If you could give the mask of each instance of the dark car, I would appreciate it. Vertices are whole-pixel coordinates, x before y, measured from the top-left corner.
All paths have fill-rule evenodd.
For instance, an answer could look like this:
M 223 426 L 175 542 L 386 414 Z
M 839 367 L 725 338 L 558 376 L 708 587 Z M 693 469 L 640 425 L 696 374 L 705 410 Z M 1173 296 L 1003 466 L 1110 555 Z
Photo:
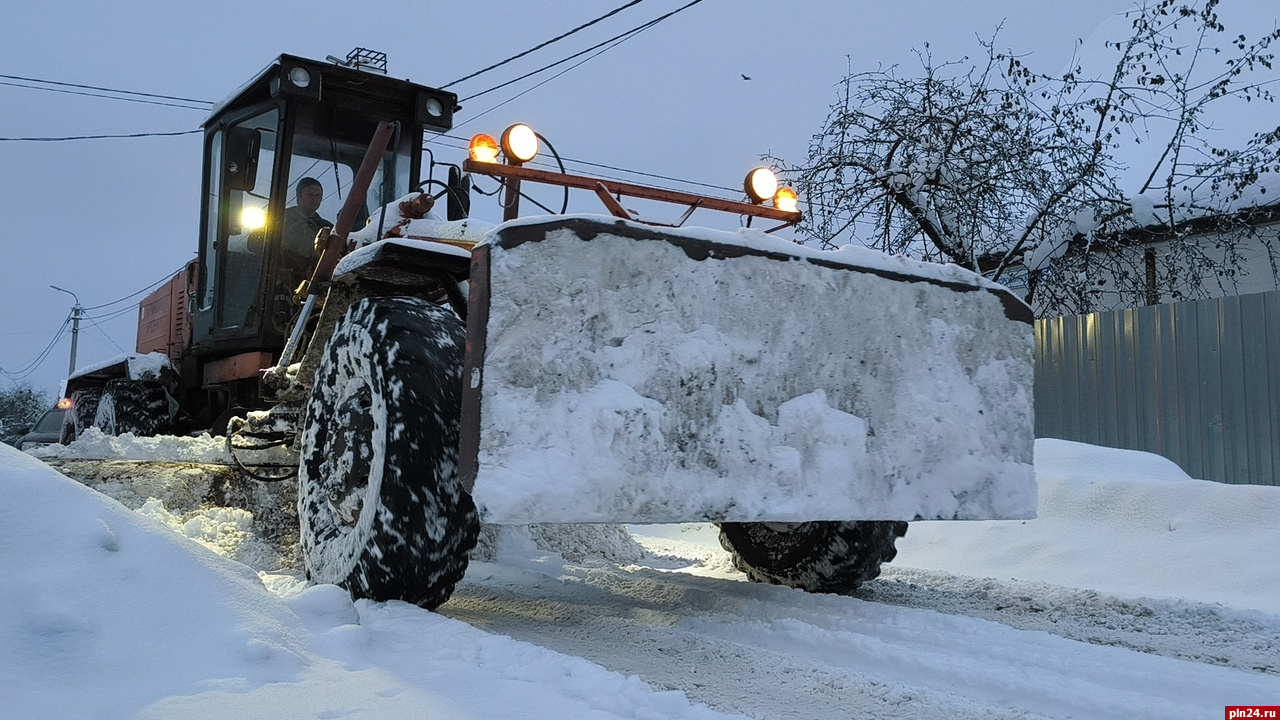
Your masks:
M 64 417 L 70 404 L 61 403 L 42 414 L 30 431 L 13 441 L 13 446 L 20 450 L 26 450 L 46 445 L 59 443 Z

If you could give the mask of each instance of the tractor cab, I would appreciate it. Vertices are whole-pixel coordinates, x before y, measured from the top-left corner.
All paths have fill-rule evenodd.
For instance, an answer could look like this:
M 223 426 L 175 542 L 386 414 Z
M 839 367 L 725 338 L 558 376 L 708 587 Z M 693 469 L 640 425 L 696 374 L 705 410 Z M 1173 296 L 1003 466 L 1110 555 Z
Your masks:
M 193 352 L 206 364 L 221 356 L 276 352 L 284 345 L 295 309 L 294 292 L 300 281 L 310 277 L 316 259 L 313 244 L 317 228 L 334 223 L 380 120 L 394 123 L 394 135 L 380 162 L 354 227 L 362 227 L 375 210 L 418 187 L 424 128 L 440 133 L 451 129 L 456 95 L 385 76 L 385 55 L 381 56 L 381 70 L 366 57 L 324 63 L 283 54 L 231 97 L 219 104 L 205 123 L 204 169 L 199 253 L 191 302 Z M 256 373 L 255 362 L 233 363 L 220 371 L 234 375 L 236 366 Z M 298 206 L 300 184 L 305 198 Z

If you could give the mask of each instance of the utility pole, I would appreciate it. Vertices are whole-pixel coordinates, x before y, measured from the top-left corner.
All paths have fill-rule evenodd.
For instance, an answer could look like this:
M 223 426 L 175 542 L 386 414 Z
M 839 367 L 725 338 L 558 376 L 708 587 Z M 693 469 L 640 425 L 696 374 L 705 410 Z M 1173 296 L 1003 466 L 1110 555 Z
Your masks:
M 72 309 L 72 321 L 71 344 L 68 377 L 75 371 L 78 339 L 78 333 L 79 325 L 83 309 L 77 296 L 72 292 L 50 284 L 51 288 L 71 295 L 76 302 Z

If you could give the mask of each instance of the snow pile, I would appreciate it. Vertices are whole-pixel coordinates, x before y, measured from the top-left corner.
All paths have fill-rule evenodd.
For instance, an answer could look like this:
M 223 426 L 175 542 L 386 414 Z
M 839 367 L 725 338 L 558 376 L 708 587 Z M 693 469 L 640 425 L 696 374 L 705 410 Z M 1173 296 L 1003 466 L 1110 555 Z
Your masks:
M 227 446 L 227 437 L 211 436 L 206 433 L 193 437 L 160 435 L 152 437 L 138 437 L 131 433 L 115 436 L 105 434 L 97 427 L 88 427 L 69 445 L 53 444 L 30 450 L 38 458 L 69 460 L 79 459 L 112 460 L 161 460 L 166 462 L 231 464 L 234 460 Z M 288 449 L 283 446 L 259 450 L 236 450 L 239 457 L 247 464 L 286 463 L 293 459 Z
M 302 576 L 298 549 L 295 480 L 268 484 L 250 479 L 233 466 L 224 438 L 163 436 L 139 438 L 131 434 L 112 437 L 90 427 L 69 446 L 53 445 L 27 451 L 75 479 L 219 554 L 258 569 Z M 283 447 L 259 451 L 236 451 L 245 462 L 289 463 L 290 456 Z M 262 470 L 272 474 L 280 470 Z
M 150 497 L 135 511 L 168 527 L 175 532 L 213 551 L 217 554 L 261 571 L 291 569 L 282 567 L 295 558 L 291 555 L 287 561 L 283 553 L 255 532 L 253 514 L 246 509 L 229 507 L 207 507 L 185 513 L 172 513 L 159 498 Z
M 227 689 L 249 690 L 267 683 L 295 681 L 301 668 L 302 633 L 296 619 L 280 604 L 262 602 L 262 587 L 254 571 L 196 547 L 161 526 L 7 448 L 0 448 L 5 472 L 6 502 L 0 506 L 0 566 L 9 581 L 0 588 L 0 663 L 5 711 L 13 717 L 130 717 L 155 699 L 201 691 L 215 678 Z
M 231 457 L 227 449 L 225 437 L 213 437 L 206 434 L 196 437 L 163 436 L 147 437 L 138 437 L 130 433 L 118 436 L 105 435 L 98 427 L 87 427 L 71 445 L 49 445 L 30 451 L 39 458 L 87 459 L 153 460 L 160 458 L 172 462 L 215 463 L 231 463 Z
M 682 692 L 656 691 L 635 678 L 609 672 L 594 664 L 498 636 L 402 603 L 354 603 L 334 585 L 308 588 L 283 601 L 272 596 L 251 569 L 218 556 L 152 520 L 55 473 L 36 460 L 4 445 L 0 453 L 7 502 L 0 506 L 0 572 L 12 580 L 0 587 L 0 701 L 7 716 L 18 718 L 120 718 L 337 717 L 376 719 L 416 717 L 489 718 L 519 716 L 524 718 L 610 720 L 618 718 L 724 718 L 720 714 L 690 703 Z
M 613 524 L 538 524 L 523 526 L 482 525 L 477 547 L 470 554 L 472 561 L 492 562 L 509 561 L 513 558 L 535 557 L 537 562 L 582 563 L 592 559 L 601 559 L 618 564 L 629 564 L 638 562 L 647 556 L 645 549 L 639 545 L 625 526 Z
M 984 290 L 976 275 L 959 286 L 934 282 L 959 270 L 939 268 L 903 277 L 839 262 L 875 256 L 878 263 L 909 271 L 900 261 L 873 253 L 822 253 L 764 236 L 700 231 L 660 233 L 621 223 L 578 218 L 549 225 L 506 225 L 498 241 L 531 233 L 529 243 L 492 247 L 491 292 L 483 373 L 467 379 L 482 395 L 480 469 L 473 492 L 485 522 L 669 522 L 699 519 L 771 520 L 1029 517 L 1035 504 L 1031 457 L 1031 326 L 1007 317 L 1006 297 Z M 777 257 L 733 253 L 755 247 Z
M 1046 438 L 1036 442 L 1036 463 L 1040 500 L 1037 520 L 964 523 L 915 522 L 901 541 L 893 566 L 913 567 L 963 575 L 1048 583 L 1122 594 L 1181 598 L 1280 613 L 1280 564 L 1271 561 L 1280 542 L 1280 487 L 1231 485 L 1191 479 L 1171 461 L 1150 453 L 1111 449 Z

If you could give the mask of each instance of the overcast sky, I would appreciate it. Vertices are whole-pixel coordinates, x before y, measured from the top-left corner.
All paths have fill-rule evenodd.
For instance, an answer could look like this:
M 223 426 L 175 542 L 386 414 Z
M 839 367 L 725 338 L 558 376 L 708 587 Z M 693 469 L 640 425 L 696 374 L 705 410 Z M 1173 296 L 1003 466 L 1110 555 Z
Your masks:
M 936 58 L 956 58 L 979 50 L 975 40 L 1004 22 L 1000 45 L 1028 54 L 1033 65 L 1057 73 L 1069 58 L 1076 42 L 1130 4 L 1127 0 L 900 0 L 878 3 L 825 0 L 790 4 L 757 0 L 705 0 L 516 99 L 555 70 L 463 103 L 455 136 L 500 131 L 515 120 L 528 122 L 549 138 L 566 157 L 736 189 L 763 152 L 798 161 L 824 118 L 844 72 L 915 62 L 910 51 L 928 42 Z M 560 34 L 621 4 L 623 0 L 528 3 L 482 0 L 464 3 L 274 2 L 235 0 L 198 4 L 125 0 L 114 2 L 50 0 L 44 3 L 9 3 L 5 10 L 5 42 L 0 45 L 0 74 L 214 101 L 230 94 L 282 52 L 323 59 L 362 46 L 389 53 L 389 74 L 438 87 Z M 6 219 L 0 251 L 0 368 L 14 372 L 42 354 L 69 313 L 73 298 L 48 287 L 54 284 L 75 293 L 94 319 L 81 324 L 78 366 L 133 350 L 137 299 L 111 304 L 173 273 L 196 252 L 201 140 L 194 135 L 60 142 L 0 141 L 0 215 Z M 176 132 L 198 129 L 205 112 L 15 87 L 7 76 L 0 83 L 0 138 Z M 450 87 L 464 98 L 606 40 L 686 4 L 689 0 L 646 0 L 597 25 L 492 73 Z M 71 340 L 63 336 L 27 379 L 39 388 L 56 391 L 67 370 Z M 442 160 L 461 159 L 454 140 L 443 139 L 432 149 Z M 572 211 L 599 212 L 593 198 L 574 198 Z M 477 215 L 492 214 L 491 200 L 477 199 Z M 699 213 L 695 224 L 725 222 Z

